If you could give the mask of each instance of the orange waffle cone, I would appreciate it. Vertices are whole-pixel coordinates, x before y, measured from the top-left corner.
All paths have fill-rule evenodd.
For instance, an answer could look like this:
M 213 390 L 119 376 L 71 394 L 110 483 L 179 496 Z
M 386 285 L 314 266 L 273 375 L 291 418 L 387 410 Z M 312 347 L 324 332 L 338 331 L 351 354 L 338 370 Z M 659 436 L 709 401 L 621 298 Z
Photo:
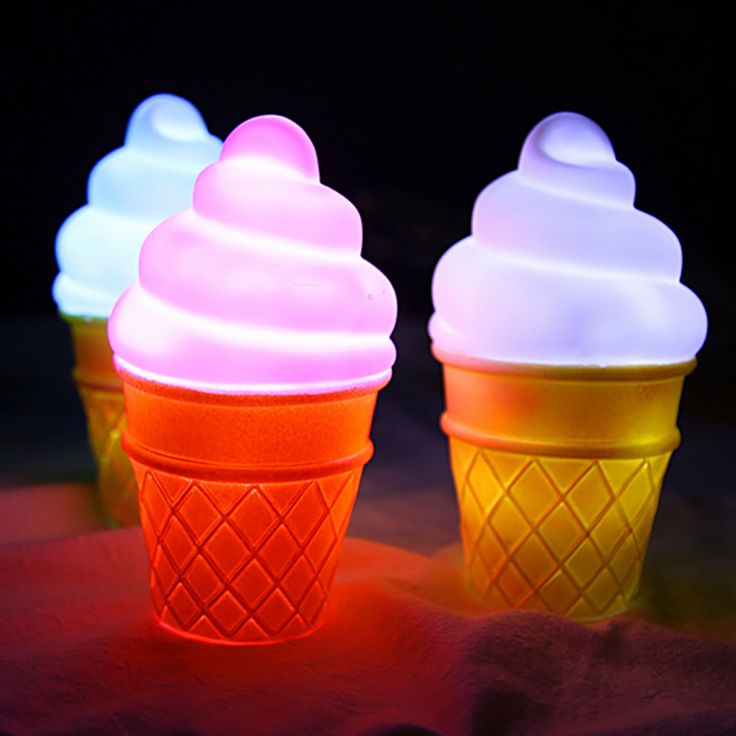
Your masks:
M 84 406 L 87 419 L 89 438 L 98 470 L 97 491 L 102 509 L 109 523 L 114 526 L 132 526 L 139 523 L 137 487 L 129 460 L 121 445 L 122 435 L 125 429 L 125 408 L 121 382 L 115 371 L 106 332 L 107 321 L 103 319 L 64 316 L 70 327 L 75 351 L 76 365 L 73 374 Z
M 472 584 L 491 608 L 530 608 L 555 612 L 581 621 L 611 616 L 626 609 L 637 594 L 645 554 L 668 461 L 679 441 L 676 420 L 684 377 L 695 363 L 623 368 L 548 368 L 472 361 L 434 351 L 444 367 L 447 409 L 441 424 L 449 437 L 452 469 L 461 512 L 461 529 L 466 565 Z
M 152 601 L 161 623 L 179 634 L 209 641 L 234 644 L 274 643 L 307 635 L 320 625 L 364 465 L 373 453 L 369 433 L 378 388 L 312 396 L 247 396 L 208 394 L 144 381 L 122 371 L 129 425 L 124 442 L 134 467 L 140 490 L 141 521 L 148 552 Z

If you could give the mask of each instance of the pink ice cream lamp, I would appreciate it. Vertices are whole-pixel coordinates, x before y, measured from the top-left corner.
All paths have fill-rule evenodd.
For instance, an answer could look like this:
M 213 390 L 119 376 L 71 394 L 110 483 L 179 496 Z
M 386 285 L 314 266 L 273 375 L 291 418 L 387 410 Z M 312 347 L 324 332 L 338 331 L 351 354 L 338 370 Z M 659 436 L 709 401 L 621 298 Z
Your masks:
M 378 390 L 389 381 L 396 352 L 389 337 L 396 320 L 396 297 L 387 278 L 361 257 L 362 225 L 358 212 L 347 199 L 320 183 L 315 149 L 304 131 L 286 118 L 265 115 L 243 123 L 227 138 L 218 161 L 199 174 L 191 207 L 170 218 L 148 236 L 141 251 L 138 281 L 119 299 L 109 322 L 109 336 L 124 387 L 128 425 L 125 443 L 140 489 L 141 520 L 150 561 L 150 584 L 154 607 L 162 624 L 180 634 L 208 641 L 244 644 L 270 643 L 307 635 L 320 625 L 364 465 L 373 454 L 369 434 Z

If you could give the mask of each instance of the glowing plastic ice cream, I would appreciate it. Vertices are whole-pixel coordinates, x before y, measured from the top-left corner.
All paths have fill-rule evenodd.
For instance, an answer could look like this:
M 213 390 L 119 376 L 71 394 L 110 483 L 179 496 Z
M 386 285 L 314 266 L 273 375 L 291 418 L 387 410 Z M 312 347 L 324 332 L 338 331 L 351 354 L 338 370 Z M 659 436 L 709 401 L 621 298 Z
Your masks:
M 246 121 L 227 138 L 218 161 L 198 176 L 191 208 L 171 217 L 149 235 L 141 251 L 139 281 L 120 298 L 109 320 L 109 336 L 124 385 L 128 426 L 124 443 L 138 479 L 142 526 L 152 572 L 150 579 L 153 604 L 163 625 L 185 636 L 223 643 L 271 643 L 306 635 L 319 627 L 365 462 L 371 457 L 370 428 L 378 390 L 389 380 L 396 352 L 390 338 L 396 318 L 396 298 L 389 280 L 361 257 L 362 226 L 359 214 L 348 200 L 320 183 L 315 149 L 303 130 L 284 117 L 266 116 Z
M 663 223 L 633 207 L 635 182 L 630 171 L 615 158 L 612 146 L 602 129 L 589 119 L 573 113 L 562 113 L 546 118 L 534 128 L 525 141 L 517 170 L 491 183 L 479 195 L 472 215 L 472 235 L 447 251 L 436 268 L 433 283 L 434 314 L 429 331 L 437 348 L 497 361 L 557 365 L 633 365 L 674 363 L 691 359 L 704 342 L 707 326 L 705 311 L 697 297 L 679 282 L 682 252 L 676 236 Z
M 527 136 L 517 170 L 491 183 L 475 201 L 471 236 L 449 249 L 437 265 L 433 283 L 434 314 L 429 326 L 435 356 L 443 363 L 446 405 L 441 425 L 449 438 L 452 469 L 460 508 L 464 553 L 469 575 L 481 597 L 492 607 L 546 609 L 578 619 L 596 619 L 626 610 L 635 597 L 662 481 L 670 456 L 679 441 L 676 419 L 684 376 L 692 370 L 707 329 L 706 313 L 697 297 L 680 283 L 681 253 L 678 240 L 664 224 L 634 208 L 634 178 L 628 169 L 616 160 L 607 135 L 587 117 L 562 112 L 544 120 Z
M 150 231 L 166 217 L 188 205 L 196 175 L 217 157 L 222 141 L 209 134 L 198 111 L 186 100 L 162 93 L 148 99 L 136 108 L 129 122 L 124 146 L 104 157 L 91 172 L 88 185 L 89 203 L 71 215 L 63 224 L 56 238 L 56 253 L 60 271 L 54 283 L 53 294 L 61 313 L 70 326 L 76 355 L 75 379 L 86 410 L 90 441 L 98 468 L 97 488 L 103 510 L 110 523 L 127 526 L 138 523 L 137 491 L 130 464 L 120 444 L 125 418 L 122 385 L 115 371 L 107 338 L 107 319 L 117 297 L 135 281 L 140 247 Z
M 140 252 L 140 280 L 120 299 L 110 320 L 109 335 L 119 365 L 137 375 L 171 385 L 222 393 L 322 393 L 349 387 L 375 385 L 387 381 L 396 353 L 389 336 L 396 320 L 396 297 L 387 277 L 361 257 L 362 225 L 358 212 L 347 199 L 320 183 L 316 153 L 307 135 L 291 121 L 275 116 L 263 116 L 245 122 L 226 139 L 219 161 L 203 171 L 195 185 L 193 207 L 174 216 L 151 233 Z
M 56 251 L 60 272 L 54 284 L 53 294 L 60 311 L 64 314 L 106 318 L 120 294 L 136 280 L 139 248 L 150 231 L 164 219 L 189 205 L 196 175 L 217 157 L 222 142 L 210 134 L 200 114 L 192 104 L 182 98 L 167 94 L 158 94 L 147 99 L 136 108 L 128 125 L 124 146 L 101 159 L 92 170 L 88 184 L 88 204 L 75 212 L 64 222 L 57 236 Z

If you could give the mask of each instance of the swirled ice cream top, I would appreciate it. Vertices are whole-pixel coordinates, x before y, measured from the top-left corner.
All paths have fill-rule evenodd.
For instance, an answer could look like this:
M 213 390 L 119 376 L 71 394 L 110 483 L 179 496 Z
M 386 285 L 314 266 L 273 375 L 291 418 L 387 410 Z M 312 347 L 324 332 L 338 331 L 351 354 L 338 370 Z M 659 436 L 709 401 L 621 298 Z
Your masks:
M 591 365 L 610 366 L 674 363 L 691 359 L 703 344 L 707 327 L 706 312 L 695 294 L 679 282 L 682 256 L 678 238 L 662 222 L 634 207 L 635 180 L 629 169 L 616 160 L 611 143 L 602 129 L 587 117 L 572 113 L 559 113 L 546 118 L 531 131 L 523 146 L 517 170 L 494 181 L 480 193 L 472 213 L 472 234 L 449 249 L 437 264 L 432 287 L 435 310 L 428 329 L 439 351 L 496 361 L 552 365 Z
M 118 296 L 136 279 L 139 249 L 148 233 L 164 219 L 188 205 L 197 174 L 217 157 L 222 141 L 210 134 L 200 114 L 192 104 L 182 98 L 167 94 L 158 94 L 143 101 L 133 113 L 127 128 L 124 146 L 102 158 L 92 170 L 88 183 L 88 204 L 75 212 L 63 223 L 56 240 L 56 254 L 60 272 L 53 285 L 53 295 L 59 310 L 68 315 L 107 318 Z
M 389 376 L 396 352 L 390 338 L 396 319 L 396 297 L 388 278 L 361 257 L 362 221 L 355 207 L 340 194 L 320 183 L 317 156 L 310 140 L 299 126 L 280 116 L 261 116 L 243 123 L 226 139 L 219 160 L 201 173 L 194 188 L 193 206 L 169 218 L 149 235 L 141 250 L 138 282 L 122 296 L 111 316 L 108 333 L 119 367 L 151 380 L 214 393 L 322 393 L 383 383 Z

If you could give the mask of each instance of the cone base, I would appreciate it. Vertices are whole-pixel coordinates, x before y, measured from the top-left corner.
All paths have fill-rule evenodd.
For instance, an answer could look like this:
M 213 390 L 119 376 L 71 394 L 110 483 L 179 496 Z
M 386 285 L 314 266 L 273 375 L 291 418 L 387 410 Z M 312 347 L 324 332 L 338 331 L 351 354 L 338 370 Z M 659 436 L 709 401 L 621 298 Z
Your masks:
M 90 444 L 94 455 L 97 469 L 97 493 L 102 512 L 108 525 L 112 527 L 126 527 L 139 525 L 137 489 L 134 475 L 127 456 L 122 446 L 122 438 L 126 428 L 126 417 L 122 383 L 115 371 L 106 332 L 107 321 L 103 319 L 64 316 L 69 324 L 74 345 L 76 364 L 73 375 L 85 410 Z
M 249 645 L 280 643 L 312 634 L 322 624 L 323 609 L 332 583 L 362 473 L 362 466 L 338 475 L 278 483 L 251 483 L 194 479 L 132 461 L 140 489 L 141 522 L 149 559 L 151 598 L 161 626 L 176 634 L 208 643 Z
M 325 623 L 324 618 L 317 622 L 314 627 L 294 636 L 279 638 L 273 638 L 262 641 L 243 641 L 215 638 L 210 638 L 191 634 L 187 632 L 169 625 L 156 616 L 156 622 L 159 627 L 171 635 L 208 645 L 217 645 L 227 647 L 266 647 L 274 645 L 283 644 L 309 637 L 321 629 Z
M 626 611 L 636 595 L 663 478 L 670 456 L 680 440 L 676 422 L 684 378 L 695 367 L 695 361 L 668 365 L 607 366 L 561 366 L 502 363 L 444 352 L 435 345 L 432 352 L 442 362 L 447 409 L 440 422 L 450 441 L 451 463 L 459 501 L 465 561 L 474 586 L 491 609 L 526 608 L 555 612 L 577 620 L 596 620 Z
M 124 399 L 122 389 L 118 391 L 103 389 L 78 383 L 78 389 L 84 406 L 87 419 L 89 439 L 95 458 L 97 469 L 97 484 L 96 488 L 102 512 L 108 525 L 112 527 L 131 527 L 139 524 L 138 493 L 134 475 L 128 458 L 122 446 L 122 439 L 126 428 Z
M 493 609 L 530 609 L 554 612 L 582 622 L 615 616 L 629 608 L 638 591 L 641 571 L 670 452 L 639 458 L 608 458 L 541 456 L 482 447 L 450 436 L 451 463 L 460 507 L 464 556 L 471 583 L 485 603 Z

